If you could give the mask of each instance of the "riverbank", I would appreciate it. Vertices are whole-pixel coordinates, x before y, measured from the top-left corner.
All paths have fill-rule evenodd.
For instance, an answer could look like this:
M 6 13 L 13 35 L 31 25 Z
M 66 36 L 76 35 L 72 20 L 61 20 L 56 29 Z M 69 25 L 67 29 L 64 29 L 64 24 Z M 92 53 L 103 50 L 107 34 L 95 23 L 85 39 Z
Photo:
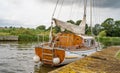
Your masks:
M 18 36 L 6 35 L 8 36 L 0 36 L 0 41 L 18 41 Z
M 91 55 L 77 61 L 69 64 L 58 69 L 50 72 L 48 73 L 120 73 L 120 59 L 119 59 L 115 57 L 117 52 L 120 50 L 120 46 L 113 46 L 106 49 L 101 50 L 103 51 L 97 52 Z

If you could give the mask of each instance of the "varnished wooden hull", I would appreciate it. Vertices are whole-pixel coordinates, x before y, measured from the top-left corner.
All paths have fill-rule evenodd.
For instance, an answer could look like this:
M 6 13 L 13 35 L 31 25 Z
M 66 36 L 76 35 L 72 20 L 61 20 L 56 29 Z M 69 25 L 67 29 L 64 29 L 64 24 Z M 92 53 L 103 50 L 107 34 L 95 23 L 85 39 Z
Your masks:
M 60 58 L 60 63 L 56 64 L 53 64 L 53 62 L 47 62 L 43 61 L 44 60 L 43 59 L 51 60 L 52 61 L 53 58 L 52 57 L 48 55 L 44 55 L 44 58 L 42 58 L 43 54 L 42 52 L 45 51 L 43 52 L 46 53 L 52 54 L 51 49 L 47 48 L 46 50 L 45 47 L 43 51 L 42 50 L 42 48 L 40 47 L 36 47 L 35 50 L 36 56 L 37 54 L 40 58 L 41 63 L 42 62 L 42 60 L 44 65 L 45 64 L 55 66 L 67 64 L 80 59 L 93 53 L 97 51 L 97 49 L 95 48 L 89 50 L 79 51 L 67 51 L 60 49 L 54 49 L 54 57 L 56 57 Z
M 86 36 L 78 35 L 71 33 L 61 33 L 56 35 L 58 36 L 54 38 L 53 38 L 51 43 L 46 43 L 42 44 L 35 48 L 35 53 L 38 57 L 39 55 L 40 60 L 43 64 L 47 64 L 55 66 L 69 63 L 84 57 L 87 55 L 89 55 L 97 51 L 96 47 L 95 49 L 96 46 L 94 38 L 90 36 Z M 55 61 L 58 63 L 53 62 Z
M 58 65 L 64 61 L 65 55 L 65 51 L 61 49 L 55 49 L 53 50 L 48 48 L 36 47 L 35 50 L 35 54 L 39 56 L 40 57 L 40 61 L 41 61 L 45 64 L 49 64 L 53 65 L 51 64 L 56 65 L 52 63 L 53 58 L 59 57 L 58 58 L 60 59 L 60 63 Z M 42 60 L 48 60 L 49 62 L 46 61 L 46 62 Z M 53 52 L 52 53 L 52 51 L 53 51 Z M 51 62 L 50 63 L 50 61 L 51 61 Z
M 61 65 L 70 63 L 85 57 L 85 56 L 89 56 L 91 54 L 96 52 L 98 50 L 95 48 L 92 49 L 83 51 L 65 51 L 65 58 L 63 62 L 62 61 Z

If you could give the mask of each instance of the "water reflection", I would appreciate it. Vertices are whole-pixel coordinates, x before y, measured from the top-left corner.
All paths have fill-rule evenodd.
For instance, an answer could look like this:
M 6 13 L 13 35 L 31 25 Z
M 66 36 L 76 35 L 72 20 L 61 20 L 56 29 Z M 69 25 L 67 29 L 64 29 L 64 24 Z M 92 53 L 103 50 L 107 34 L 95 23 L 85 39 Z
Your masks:
M 39 65 L 41 66 L 35 65 L 34 68 L 34 73 L 48 73 L 48 72 L 53 70 L 57 68 L 58 67 L 53 67 L 45 65 L 41 65 L 43 66 Z
M 31 42 L 33 43 L 27 43 L 11 42 L 0 42 L 0 73 L 47 73 L 52 70 L 56 69 L 56 67 L 51 67 L 45 66 L 35 65 L 32 58 L 34 55 L 34 48 L 37 43 Z

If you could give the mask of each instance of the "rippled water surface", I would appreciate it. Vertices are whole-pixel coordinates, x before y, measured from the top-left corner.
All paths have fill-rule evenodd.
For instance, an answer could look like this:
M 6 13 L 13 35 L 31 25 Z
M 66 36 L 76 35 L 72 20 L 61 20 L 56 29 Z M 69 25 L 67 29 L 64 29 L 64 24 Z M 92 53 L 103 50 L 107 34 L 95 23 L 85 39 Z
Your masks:
M 46 73 L 54 69 L 56 69 L 55 67 L 41 66 L 40 67 L 38 63 L 37 66 L 33 61 L 32 57 L 34 56 L 34 48 L 36 44 L 37 43 L 26 43 L 10 42 L 0 42 L 0 73 Z

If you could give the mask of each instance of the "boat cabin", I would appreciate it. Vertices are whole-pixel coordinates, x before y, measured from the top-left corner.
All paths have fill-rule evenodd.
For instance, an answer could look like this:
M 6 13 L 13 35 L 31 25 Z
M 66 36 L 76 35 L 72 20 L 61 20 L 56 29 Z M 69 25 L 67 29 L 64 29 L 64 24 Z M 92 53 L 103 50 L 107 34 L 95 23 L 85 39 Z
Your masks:
M 59 33 L 55 38 L 54 36 L 53 42 L 55 43 L 55 47 L 57 47 L 67 49 L 81 49 L 82 47 L 82 50 L 84 46 L 84 48 L 87 47 L 92 47 L 95 43 L 95 41 L 93 37 L 89 36 L 77 35 L 72 33 L 68 33 L 62 32 L 63 33 Z
M 84 41 L 84 46 L 89 47 L 91 47 L 95 45 L 95 39 L 93 37 L 89 36 L 82 36 L 82 37 Z

